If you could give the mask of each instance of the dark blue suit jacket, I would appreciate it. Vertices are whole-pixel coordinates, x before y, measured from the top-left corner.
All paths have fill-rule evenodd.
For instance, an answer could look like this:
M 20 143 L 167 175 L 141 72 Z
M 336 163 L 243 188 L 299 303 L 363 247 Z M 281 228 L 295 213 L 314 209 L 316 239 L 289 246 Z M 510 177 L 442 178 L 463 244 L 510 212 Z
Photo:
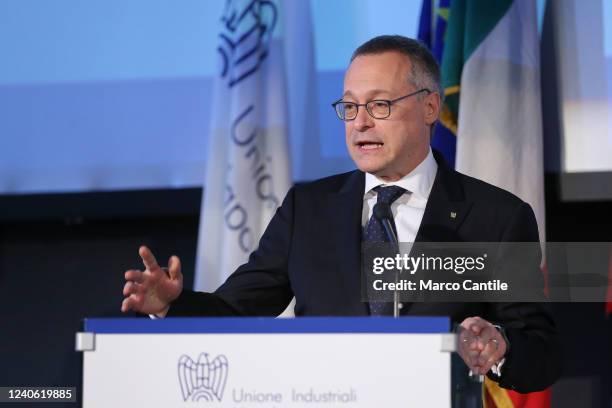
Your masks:
M 361 223 L 365 176 L 362 171 L 353 171 L 293 187 L 271 221 L 260 241 L 258 249 L 251 254 L 248 262 L 240 267 L 213 293 L 185 291 L 171 305 L 169 316 L 275 316 L 281 313 L 294 295 L 296 299 L 295 312 L 297 316 L 365 316 L 369 314 L 368 304 L 362 301 L 360 260 L 361 256 Z M 417 236 L 416 242 L 538 242 L 538 229 L 531 207 L 508 192 L 450 169 L 438 153 L 434 152 L 438 165 L 438 170 Z M 504 387 L 526 392 L 543 389 L 550 385 L 559 376 L 559 349 L 555 325 L 545 305 L 538 303 L 465 303 L 413 302 L 402 309 L 403 315 L 449 315 L 457 324 L 469 316 L 479 316 L 504 326 L 511 345 L 499 382 Z M 541 273 L 534 273 L 533 279 L 541 279 Z M 452 212 L 456 213 L 455 218 L 448 216 Z

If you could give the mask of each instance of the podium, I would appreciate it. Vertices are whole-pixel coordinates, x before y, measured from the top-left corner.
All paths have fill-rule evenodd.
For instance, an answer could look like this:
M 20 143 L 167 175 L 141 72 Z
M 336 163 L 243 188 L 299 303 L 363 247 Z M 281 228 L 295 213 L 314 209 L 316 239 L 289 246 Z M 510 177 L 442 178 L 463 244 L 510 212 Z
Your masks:
M 83 407 L 194 407 L 198 406 L 231 407 L 451 407 L 451 353 L 456 347 L 456 336 L 450 333 L 450 320 L 444 317 L 352 318 L 305 318 L 285 319 L 263 318 L 174 318 L 155 320 L 134 318 L 114 319 L 85 319 L 84 332 L 77 333 L 77 350 L 83 351 Z

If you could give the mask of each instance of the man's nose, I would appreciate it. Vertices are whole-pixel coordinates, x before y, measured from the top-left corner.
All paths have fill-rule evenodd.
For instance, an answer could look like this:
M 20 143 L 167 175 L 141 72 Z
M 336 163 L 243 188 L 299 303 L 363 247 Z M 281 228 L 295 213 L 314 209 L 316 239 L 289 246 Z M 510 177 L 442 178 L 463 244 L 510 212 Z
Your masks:
M 374 126 L 374 120 L 364 107 L 366 106 L 361 106 L 358 111 L 357 115 L 353 121 L 354 128 L 358 131 L 364 131 Z

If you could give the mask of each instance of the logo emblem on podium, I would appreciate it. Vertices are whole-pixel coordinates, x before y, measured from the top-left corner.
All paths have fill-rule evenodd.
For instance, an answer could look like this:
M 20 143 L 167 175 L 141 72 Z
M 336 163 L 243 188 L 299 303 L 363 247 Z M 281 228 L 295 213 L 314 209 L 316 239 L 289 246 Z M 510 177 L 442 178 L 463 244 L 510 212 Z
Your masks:
M 208 353 L 201 353 L 198 358 L 197 362 L 187 355 L 182 355 L 178 362 L 178 376 L 184 401 L 190 400 L 195 401 L 221 401 L 225 387 L 228 373 L 228 363 L 227 359 L 224 355 L 220 355 L 209 361 Z

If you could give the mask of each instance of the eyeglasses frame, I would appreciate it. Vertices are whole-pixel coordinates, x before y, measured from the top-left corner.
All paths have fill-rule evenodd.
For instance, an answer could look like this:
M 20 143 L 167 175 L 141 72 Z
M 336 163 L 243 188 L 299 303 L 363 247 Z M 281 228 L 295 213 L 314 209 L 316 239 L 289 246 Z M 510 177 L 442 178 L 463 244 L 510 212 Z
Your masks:
M 344 101 L 343 98 L 341 98 L 333 103 L 331 105 L 336 113 L 337 117 L 341 120 L 346 122 L 350 121 L 355 120 L 359 113 L 359 107 L 363 106 L 371 117 L 375 119 L 384 119 L 388 118 L 391 114 L 391 106 L 399 101 L 426 91 L 428 95 L 433 92 L 427 88 L 422 88 L 412 93 L 391 100 L 381 99 L 374 99 L 362 104 L 351 102 Z M 356 113 L 354 118 L 350 119 L 343 119 L 336 108 L 336 106 L 341 103 L 349 103 L 355 105 L 357 109 Z M 370 110 L 367 105 L 373 102 L 386 102 L 389 106 L 388 112 L 387 116 L 382 117 L 378 117 L 374 116 Z

